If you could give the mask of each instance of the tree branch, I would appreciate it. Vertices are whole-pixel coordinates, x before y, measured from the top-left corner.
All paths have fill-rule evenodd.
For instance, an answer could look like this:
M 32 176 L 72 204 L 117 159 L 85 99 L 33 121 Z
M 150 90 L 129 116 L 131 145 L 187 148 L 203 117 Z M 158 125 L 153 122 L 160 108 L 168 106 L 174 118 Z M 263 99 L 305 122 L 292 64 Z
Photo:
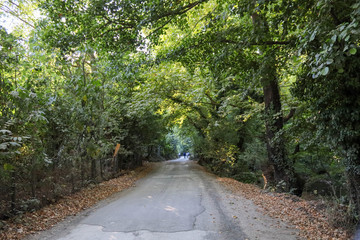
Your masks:
M 215 101 L 210 95 L 208 92 L 203 93 L 206 95 L 204 96 L 207 96 L 211 103 L 211 105 L 215 106 L 219 106 L 220 104 Z
M 189 121 L 195 128 L 203 138 L 206 138 L 206 136 L 203 130 L 199 125 L 200 124 L 195 123 L 197 122 L 193 120 L 190 116 L 186 115 L 186 116 Z
M 150 22 L 155 20 L 159 20 L 166 17 L 179 15 L 183 14 L 200 4 L 208 0 L 200 0 L 189 4 L 185 6 L 180 7 L 174 11 L 170 11 L 163 14 L 159 16 L 156 16 L 148 20 L 147 22 Z
M 166 95 L 166 97 L 173 101 L 177 103 L 182 104 L 191 108 L 198 112 L 202 119 L 206 120 L 208 123 L 208 119 L 199 107 L 195 106 L 193 106 L 195 105 L 187 102 L 186 102 L 183 100 L 170 95 Z
M 158 31 L 163 28 L 169 23 L 172 21 L 171 17 L 170 19 L 160 26 L 153 31 L 148 35 L 145 37 L 146 39 L 154 34 Z
M 203 2 L 208 1 L 206 0 L 201 0 L 189 4 L 185 6 L 180 7 L 174 11 L 167 12 L 160 16 L 156 16 L 151 18 L 144 22 L 147 23 L 155 21 L 160 20 L 167 17 L 172 16 L 182 15 L 183 14 L 195 7 Z M 162 25 L 158 27 L 147 36 L 145 37 L 147 38 L 149 37 L 158 31 L 163 28 L 174 19 L 171 18 L 167 20 Z
M 286 45 L 290 44 L 290 41 L 263 41 L 265 42 L 254 43 L 250 43 L 248 44 L 252 46 L 263 45 Z M 247 43 L 243 42 L 238 42 L 230 40 L 225 39 L 221 39 L 220 42 L 225 43 L 241 45 L 245 45 Z
M 14 5 L 19 8 L 21 7 L 17 4 L 9 0 L 8 2 Z
M 284 124 L 285 123 L 289 121 L 294 115 L 296 111 L 296 109 L 294 108 L 290 110 L 289 114 L 285 117 L 283 119 Z
M 34 25 L 23 19 L 17 14 L 10 9 L 10 8 L 3 4 L 2 5 L 1 7 L 3 11 L 15 17 L 29 26 L 33 28 L 35 28 Z M 7 10 L 3 8 L 3 7 L 7 8 Z
M 100 33 L 100 37 L 102 37 L 106 34 L 113 31 L 118 31 L 127 29 L 131 29 L 134 27 L 130 26 L 125 27 L 127 26 L 124 26 L 116 28 L 106 30 L 106 31 L 101 34 Z

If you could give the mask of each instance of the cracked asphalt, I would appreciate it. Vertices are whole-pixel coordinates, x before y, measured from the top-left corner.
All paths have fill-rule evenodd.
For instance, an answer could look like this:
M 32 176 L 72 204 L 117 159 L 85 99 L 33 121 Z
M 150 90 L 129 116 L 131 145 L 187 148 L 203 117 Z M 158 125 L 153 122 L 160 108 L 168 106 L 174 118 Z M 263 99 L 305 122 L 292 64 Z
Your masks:
M 286 230 L 279 235 L 279 226 L 275 226 L 273 230 L 267 230 L 268 226 L 262 226 L 260 230 L 256 229 L 248 220 L 254 217 L 241 216 L 241 210 L 234 208 L 234 199 L 229 206 L 225 191 L 217 182 L 214 176 L 203 171 L 201 167 L 192 161 L 184 159 L 178 159 L 161 163 L 157 169 L 146 177 L 138 182 L 135 187 L 118 194 L 107 202 L 99 205 L 93 209 L 86 211 L 80 216 L 70 219 L 50 230 L 30 239 L 77 240 L 87 239 L 128 240 L 169 240 L 190 240 L 199 239 L 214 240 L 222 239 L 226 240 L 257 239 L 292 239 Z M 253 218 L 270 223 L 271 219 L 261 219 L 262 215 Z M 240 223 L 243 218 L 245 230 Z M 259 232 L 263 235 L 253 235 Z M 236 210 L 237 217 L 233 217 Z M 242 204 L 241 198 L 238 204 Z M 249 208 L 246 211 L 248 215 Z

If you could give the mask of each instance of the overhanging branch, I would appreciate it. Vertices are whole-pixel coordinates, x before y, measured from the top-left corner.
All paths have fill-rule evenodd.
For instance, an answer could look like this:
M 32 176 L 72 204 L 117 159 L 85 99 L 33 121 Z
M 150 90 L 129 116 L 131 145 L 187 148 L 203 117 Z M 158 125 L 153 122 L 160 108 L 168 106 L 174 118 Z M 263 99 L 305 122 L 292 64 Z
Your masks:
M 15 17 L 29 26 L 33 28 L 35 28 L 34 25 L 23 19 L 17 14 L 8 7 L 6 5 L 2 4 L 0 5 L 2 6 L 0 6 L 3 11 Z
M 245 42 L 239 42 L 231 40 L 223 39 L 221 39 L 220 42 L 225 43 L 240 45 L 249 45 L 253 46 L 260 45 L 286 45 L 290 44 L 290 41 L 266 41 L 254 43 L 254 42 L 247 43 Z

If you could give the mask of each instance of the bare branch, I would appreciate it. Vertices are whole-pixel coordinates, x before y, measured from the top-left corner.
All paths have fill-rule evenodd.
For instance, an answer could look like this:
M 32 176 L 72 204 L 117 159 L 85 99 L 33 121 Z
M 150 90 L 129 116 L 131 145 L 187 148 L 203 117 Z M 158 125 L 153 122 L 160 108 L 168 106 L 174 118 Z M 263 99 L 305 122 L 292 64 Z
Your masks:
M 284 116 L 283 122 L 285 123 L 291 119 L 294 115 L 296 111 L 296 109 L 294 108 L 290 110 L 289 114 L 285 117 Z
M 205 0 L 201 0 L 189 4 L 185 6 L 180 7 L 174 11 L 167 12 L 160 16 L 157 16 L 147 20 L 146 22 L 150 22 L 159 20 L 170 16 L 174 16 L 181 15 L 187 12 L 197 6 L 203 2 L 207 1 Z M 153 31 L 147 36 L 145 37 L 147 38 L 154 34 L 164 27 L 174 19 L 170 18 L 164 23 Z
M 14 5 L 19 8 L 21 7 L 17 4 L 9 0 L 8 2 Z
M 29 26 L 33 28 L 35 28 L 34 25 L 23 19 L 16 13 L 7 6 L 5 5 L 1 5 L 3 6 L 0 6 L 1 9 L 5 12 L 15 17 Z M 3 8 L 5 7 L 6 9 Z
M 146 39 L 151 36 L 158 31 L 163 28 L 169 23 L 173 20 L 171 19 L 170 19 L 167 21 L 162 25 L 157 28 L 144 38 L 146 38 Z
M 180 15 L 185 13 L 193 8 L 206 1 L 208 0 L 200 0 L 189 4 L 185 6 L 180 7 L 174 11 L 167 12 L 160 16 L 153 17 L 153 18 L 148 20 L 148 22 L 154 21 L 155 20 L 159 20 L 166 17 Z
M 252 46 L 261 45 L 287 45 L 291 42 L 289 41 L 266 41 L 262 42 L 254 43 L 249 43 L 247 44 Z M 241 45 L 244 45 L 248 43 L 243 42 L 237 42 L 232 40 L 222 39 L 221 38 L 220 42 L 225 43 Z
M 132 29 L 132 26 L 123 26 L 121 27 L 115 28 L 106 30 L 106 31 L 101 34 L 100 37 L 102 37 L 106 34 L 110 32 L 123 30 L 128 29 Z

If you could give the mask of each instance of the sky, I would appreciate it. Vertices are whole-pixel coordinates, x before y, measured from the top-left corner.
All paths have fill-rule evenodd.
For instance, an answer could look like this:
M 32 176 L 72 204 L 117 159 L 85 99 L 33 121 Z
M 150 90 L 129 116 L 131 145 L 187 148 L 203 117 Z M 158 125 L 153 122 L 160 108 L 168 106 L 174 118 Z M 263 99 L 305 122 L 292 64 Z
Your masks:
M 16 26 L 21 24 L 21 21 L 14 17 L 10 15 L 11 16 L 7 16 L 10 14 L 2 15 L 0 15 L 0 25 L 5 28 L 8 33 L 9 33 L 13 32 Z
M 6 29 L 8 33 L 14 32 L 17 28 L 21 28 L 25 33 L 29 32 L 33 28 L 29 25 L 34 25 L 34 19 L 39 19 L 41 15 L 39 10 L 35 8 L 37 7 L 31 1 L 27 1 L 23 2 L 20 6 L 17 0 L 9 1 L 4 1 L 0 0 L 0 25 Z M 15 15 L 19 16 L 21 19 L 14 16 Z M 24 24 L 25 21 L 30 24 Z M 8 13 L 11 12 L 12 14 Z M 24 21 L 20 20 L 23 19 Z

